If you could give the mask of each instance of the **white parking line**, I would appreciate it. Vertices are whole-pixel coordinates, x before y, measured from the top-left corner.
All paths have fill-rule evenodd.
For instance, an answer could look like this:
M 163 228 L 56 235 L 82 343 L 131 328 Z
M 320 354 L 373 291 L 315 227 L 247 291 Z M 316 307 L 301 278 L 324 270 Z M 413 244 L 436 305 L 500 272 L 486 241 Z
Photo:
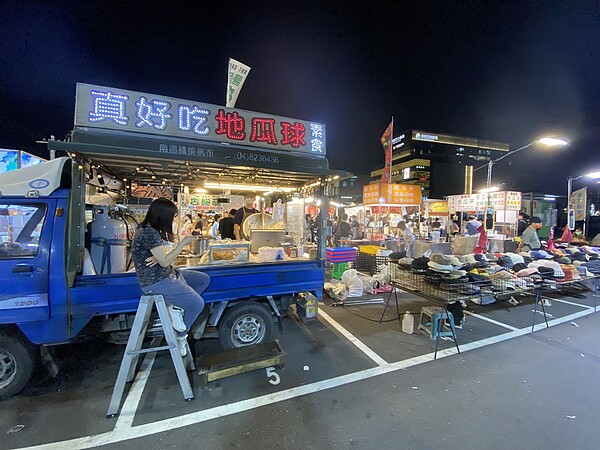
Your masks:
M 594 309 L 594 307 L 589 305 L 586 305 L 561 299 L 553 298 L 549 299 L 553 302 L 557 302 L 574 306 L 584 308 L 590 309 Z
M 140 401 L 147 381 L 156 358 L 157 352 L 147 353 L 143 360 L 140 369 L 135 378 L 133 384 L 119 413 L 117 421 L 114 428 L 114 431 L 119 431 L 123 429 L 130 428 L 132 424 Z M 151 346 L 157 346 L 158 342 L 153 341 Z
M 368 347 L 352 334 L 327 314 L 321 309 L 319 309 L 318 315 L 327 321 L 327 322 L 359 349 L 367 356 L 380 366 L 387 365 L 388 363 L 376 353 Z
M 515 331 L 519 329 L 517 328 L 512 326 L 481 315 L 468 311 L 462 311 L 467 315 L 472 316 L 485 321 L 499 326 L 510 330 Z
M 432 361 L 434 352 L 405 360 L 379 366 L 306 385 L 296 387 L 245 400 L 200 411 L 177 417 L 128 428 L 124 428 L 101 434 L 30 447 L 28 449 L 81 449 L 110 444 L 155 434 L 200 423 L 287 400 L 341 386 Z M 527 327 L 481 340 L 461 345 L 461 353 L 508 340 L 531 333 L 531 328 Z M 587 309 L 570 315 L 549 321 L 550 326 L 562 324 L 594 313 L 593 309 Z M 438 351 L 437 360 L 457 353 L 455 347 Z M 539 324 L 535 326 L 535 331 L 546 328 L 545 324 Z M 325 316 L 320 310 L 320 316 Z

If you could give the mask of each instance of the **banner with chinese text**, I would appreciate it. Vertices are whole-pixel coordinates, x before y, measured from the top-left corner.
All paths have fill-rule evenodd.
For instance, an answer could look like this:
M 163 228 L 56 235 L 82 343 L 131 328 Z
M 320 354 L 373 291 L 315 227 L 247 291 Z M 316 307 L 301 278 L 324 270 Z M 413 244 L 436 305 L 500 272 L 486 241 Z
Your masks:
M 575 221 L 586 220 L 587 187 L 585 187 L 575 191 L 571 195 L 571 199 L 570 203 L 571 207 L 575 212 Z
M 229 62 L 228 79 L 226 97 L 226 106 L 230 108 L 234 108 L 241 89 L 251 69 L 250 67 L 234 59 L 229 58 Z
M 325 124 L 236 109 L 193 101 L 121 89 L 78 83 L 76 92 L 75 127 L 92 127 L 140 133 L 177 137 L 222 143 L 232 143 L 282 151 L 297 152 L 322 157 L 326 156 L 326 135 Z
M 452 195 L 447 197 L 449 210 L 454 212 L 459 211 L 477 211 L 484 210 L 488 205 L 498 210 L 508 210 L 519 211 L 521 206 L 521 193 L 512 191 L 502 191 L 497 192 L 478 194 Z
M 421 188 L 419 185 L 397 184 L 380 183 L 367 185 L 363 187 L 363 205 L 384 205 L 413 206 L 421 204 Z

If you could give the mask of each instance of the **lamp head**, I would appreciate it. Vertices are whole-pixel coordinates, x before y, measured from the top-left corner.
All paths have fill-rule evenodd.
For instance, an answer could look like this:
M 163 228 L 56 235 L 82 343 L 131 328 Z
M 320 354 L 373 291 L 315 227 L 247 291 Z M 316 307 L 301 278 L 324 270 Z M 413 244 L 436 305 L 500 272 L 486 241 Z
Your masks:
M 546 137 L 539 139 L 538 142 L 544 145 L 552 147 L 557 146 L 564 146 L 568 144 L 569 143 L 565 140 L 551 137 Z

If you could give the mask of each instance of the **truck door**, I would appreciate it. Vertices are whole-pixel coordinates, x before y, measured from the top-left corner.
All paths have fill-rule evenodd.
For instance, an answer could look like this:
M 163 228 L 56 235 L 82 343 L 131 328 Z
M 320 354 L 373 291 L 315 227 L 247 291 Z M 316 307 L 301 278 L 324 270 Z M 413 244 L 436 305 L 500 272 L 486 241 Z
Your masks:
M 52 221 L 47 219 L 49 215 L 49 209 L 53 208 L 52 202 L 3 199 L 0 202 L 0 323 L 17 323 L 49 319 L 49 306 L 48 301 L 50 244 Z

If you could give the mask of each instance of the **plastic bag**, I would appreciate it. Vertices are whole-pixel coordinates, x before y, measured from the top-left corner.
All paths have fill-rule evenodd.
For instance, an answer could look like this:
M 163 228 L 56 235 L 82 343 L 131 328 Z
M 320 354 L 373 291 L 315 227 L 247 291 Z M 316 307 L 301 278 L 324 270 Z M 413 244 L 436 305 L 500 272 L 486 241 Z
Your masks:
M 362 273 L 357 273 L 357 275 L 361 280 L 363 284 L 363 293 L 366 294 L 373 294 L 374 292 L 374 288 L 378 286 L 379 283 L 370 276 Z
M 340 281 L 336 279 L 332 279 L 331 282 L 324 282 L 324 290 L 329 297 L 335 300 L 345 300 L 348 296 L 348 289 L 346 285 Z
M 262 247 L 258 249 L 258 262 L 268 262 L 275 261 L 276 255 L 276 249 L 272 247 Z
M 342 281 L 348 288 L 349 293 L 348 296 L 351 297 L 359 297 L 363 295 L 363 283 L 361 279 L 357 275 L 357 271 L 354 269 L 350 269 L 345 271 L 342 275 Z
M 387 286 L 390 283 L 391 279 L 388 265 L 381 265 L 377 267 L 379 271 L 374 275 L 373 276 L 373 280 L 379 283 L 379 287 Z

